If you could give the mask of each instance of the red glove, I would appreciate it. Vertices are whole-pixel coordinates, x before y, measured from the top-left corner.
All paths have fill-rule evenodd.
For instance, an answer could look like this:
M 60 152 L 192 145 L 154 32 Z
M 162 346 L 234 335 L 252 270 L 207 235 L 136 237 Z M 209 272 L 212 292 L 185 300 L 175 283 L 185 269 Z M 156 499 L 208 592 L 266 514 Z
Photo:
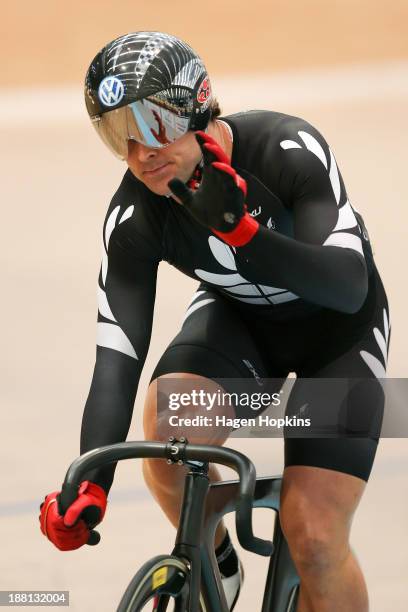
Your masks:
M 206 133 L 199 131 L 195 135 L 203 154 L 204 167 L 201 182 L 197 189 L 191 190 L 183 182 L 176 178 L 172 179 L 168 185 L 173 193 L 199 222 L 208 227 L 225 242 L 233 246 L 242 246 L 248 243 L 258 231 L 259 225 L 257 221 L 250 216 L 246 209 L 245 200 L 247 189 L 245 180 L 231 167 L 229 159 L 222 149 L 214 139 Z
M 83 481 L 79 487 L 77 499 L 70 506 L 63 517 L 60 513 L 58 505 L 60 491 L 53 492 L 46 497 L 40 508 L 41 512 L 39 517 L 41 532 L 60 550 L 74 550 L 87 543 L 90 536 L 90 529 L 103 520 L 106 509 L 107 498 L 105 491 L 100 486 L 88 481 Z

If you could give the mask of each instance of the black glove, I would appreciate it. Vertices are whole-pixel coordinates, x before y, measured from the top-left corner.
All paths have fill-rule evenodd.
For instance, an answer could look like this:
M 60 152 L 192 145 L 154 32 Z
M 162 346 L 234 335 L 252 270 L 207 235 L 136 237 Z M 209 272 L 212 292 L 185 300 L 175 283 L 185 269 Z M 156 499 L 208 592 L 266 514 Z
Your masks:
M 259 224 L 247 213 L 245 204 L 246 190 L 246 181 L 236 173 L 230 164 L 230 160 L 215 140 L 205 132 L 196 132 L 195 136 L 202 151 L 204 164 L 202 179 L 198 189 L 194 190 L 189 189 L 180 179 L 175 178 L 169 181 L 168 185 L 173 194 L 178 198 L 196 220 L 203 225 L 209 228 L 224 241 L 233 246 L 241 246 L 249 241 L 258 230 Z

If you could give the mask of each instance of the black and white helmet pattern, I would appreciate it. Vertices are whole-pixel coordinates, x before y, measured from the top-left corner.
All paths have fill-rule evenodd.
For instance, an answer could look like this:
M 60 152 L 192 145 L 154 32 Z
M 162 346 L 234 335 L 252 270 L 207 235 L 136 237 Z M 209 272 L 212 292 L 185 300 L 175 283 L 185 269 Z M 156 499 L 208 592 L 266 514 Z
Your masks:
M 136 32 L 122 36 L 107 44 L 94 58 L 88 70 L 85 80 L 85 97 L 87 109 L 91 118 L 145 98 L 157 98 L 171 110 L 190 118 L 190 129 L 205 129 L 210 119 L 210 104 L 212 97 L 208 75 L 203 61 L 188 44 L 174 36 L 160 32 Z M 101 83 L 109 77 L 120 82 L 123 86 L 124 92 L 115 105 L 106 105 L 98 94 Z M 201 95 L 204 90 L 206 95 Z

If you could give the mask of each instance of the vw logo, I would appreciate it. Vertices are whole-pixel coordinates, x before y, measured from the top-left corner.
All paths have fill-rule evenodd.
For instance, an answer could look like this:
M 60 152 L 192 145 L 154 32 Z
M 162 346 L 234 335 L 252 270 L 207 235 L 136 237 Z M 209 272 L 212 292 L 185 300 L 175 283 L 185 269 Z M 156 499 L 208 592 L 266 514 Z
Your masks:
M 99 98 L 103 105 L 108 106 L 114 106 L 118 104 L 122 99 L 124 95 L 124 86 L 121 80 L 113 76 L 109 76 L 104 78 L 100 85 L 98 90 L 98 94 Z

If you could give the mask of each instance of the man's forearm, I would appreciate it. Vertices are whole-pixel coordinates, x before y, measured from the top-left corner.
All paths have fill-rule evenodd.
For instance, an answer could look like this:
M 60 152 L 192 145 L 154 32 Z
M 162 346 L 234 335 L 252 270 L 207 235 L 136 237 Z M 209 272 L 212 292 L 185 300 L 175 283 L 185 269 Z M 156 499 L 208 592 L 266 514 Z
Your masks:
M 251 281 L 286 289 L 306 300 L 319 305 L 348 313 L 357 312 L 366 298 L 368 282 L 365 262 L 357 252 L 351 249 L 333 246 L 324 246 L 307 244 L 271 231 L 261 225 L 252 240 L 244 246 L 237 248 L 238 272 Z
M 138 377 L 134 367 L 134 360 L 128 360 L 120 355 L 116 355 L 110 350 L 108 356 L 106 350 L 98 355 L 90 390 L 83 414 L 80 449 L 81 454 L 102 446 L 125 441 L 130 427 L 137 387 Z M 116 464 L 110 464 L 101 468 L 88 472 L 86 478 L 100 485 L 108 493 L 113 481 Z M 117 366 L 120 359 L 120 367 Z

